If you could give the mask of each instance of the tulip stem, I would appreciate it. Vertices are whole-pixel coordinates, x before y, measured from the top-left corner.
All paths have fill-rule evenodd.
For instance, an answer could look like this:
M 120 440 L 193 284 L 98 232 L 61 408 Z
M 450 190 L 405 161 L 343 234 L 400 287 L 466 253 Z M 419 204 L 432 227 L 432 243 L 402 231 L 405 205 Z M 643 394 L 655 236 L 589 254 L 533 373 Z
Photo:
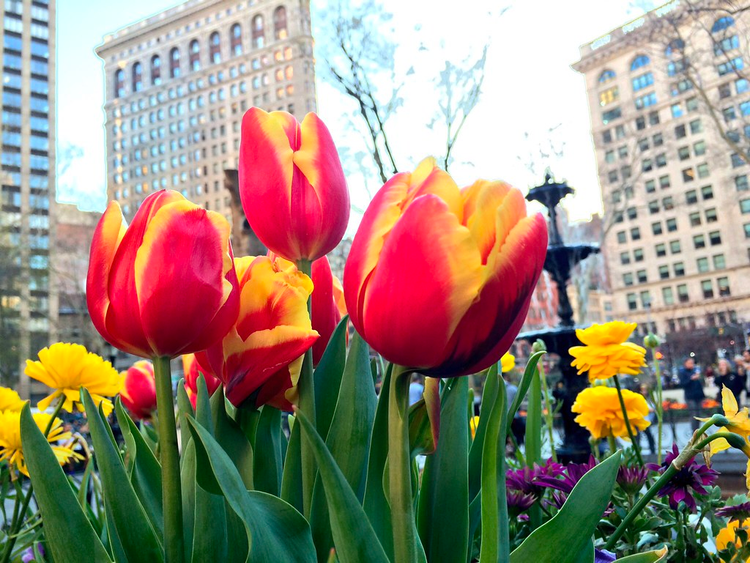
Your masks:
M 663 417 L 663 395 L 662 390 L 663 386 L 659 361 L 657 357 L 655 348 L 651 349 L 653 359 L 656 381 L 656 392 L 655 411 L 657 416 L 658 430 L 657 463 L 661 465 L 662 459 L 662 439 Z
M 299 407 L 314 427 L 316 427 L 315 397 L 312 348 L 309 348 L 305 353 L 297 386 L 299 397 Z M 316 472 L 315 459 L 308 440 L 301 440 L 301 457 L 303 504 L 303 511 L 305 516 L 309 521 L 311 510 L 313 489 Z M 301 258 L 297 263 L 298 271 L 312 278 L 312 261 Z M 310 296 L 307 301 L 307 308 L 310 319 L 312 319 L 312 300 Z
M 614 381 L 618 396 L 619 401 L 627 431 L 632 444 L 640 467 L 644 466 L 639 444 L 634 434 L 630 423 L 628 414 L 626 409 L 618 376 L 614 375 Z
M 162 497 L 164 517 L 164 537 L 165 559 L 166 563 L 181 563 L 184 559 L 183 528 L 180 466 L 171 375 L 170 358 L 163 356 L 153 358 L 157 400 L 157 407 L 159 415 L 158 429 L 160 458 L 162 473 Z
M 402 366 L 394 365 L 392 375 L 389 394 L 388 436 L 389 452 L 388 456 L 389 490 L 394 547 L 395 563 L 415 563 L 417 559 L 417 539 L 414 520 L 414 511 L 411 484 L 411 474 L 408 413 L 408 393 L 412 371 Z

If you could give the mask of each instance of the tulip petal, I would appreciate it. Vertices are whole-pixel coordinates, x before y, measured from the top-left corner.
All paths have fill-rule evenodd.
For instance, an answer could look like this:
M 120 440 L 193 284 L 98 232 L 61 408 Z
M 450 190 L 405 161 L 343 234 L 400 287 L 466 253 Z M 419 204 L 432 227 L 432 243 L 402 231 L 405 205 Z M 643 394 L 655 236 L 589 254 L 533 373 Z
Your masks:
M 315 287 L 311 297 L 312 320 L 312 326 L 321 336 L 313 347 L 313 365 L 317 365 L 323 354 L 333 332 L 341 319 L 341 315 L 334 300 L 334 279 L 328 259 L 324 256 L 312 263 L 312 280 Z
M 110 301 L 108 291 L 108 281 L 113 259 L 126 231 L 126 227 L 119 205 L 116 201 L 112 201 L 108 205 L 106 210 L 100 219 L 95 230 L 91 245 L 86 291 L 87 305 L 92 322 L 105 339 L 113 344 L 121 344 L 116 337 L 108 332 L 106 328 L 106 319 Z
M 152 218 L 135 259 L 134 278 L 144 330 L 150 349 L 160 355 L 175 356 L 200 350 L 206 340 L 212 343 L 222 338 L 236 318 L 237 302 L 233 301 L 235 315 L 229 315 L 222 332 L 206 334 L 207 329 L 219 310 L 235 292 L 236 280 L 229 281 L 226 277 L 231 265 L 231 255 L 226 254 L 230 228 L 225 219 L 214 212 L 207 211 L 184 199 L 162 207 Z
M 364 295 L 365 337 L 376 351 L 386 350 L 388 359 L 392 362 L 416 368 L 439 365 L 445 359 L 449 339 L 481 288 L 482 272 L 481 257 L 468 229 L 461 224 L 456 216 L 440 198 L 434 195 L 424 195 L 411 204 L 387 237 L 377 267 L 366 282 Z
M 483 264 L 487 263 L 488 256 L 494 247 L 497 239 L 504 240 L 507 235 L 507 229 L 514 227 L 517 221 L 509 222 L 497 222 L 497 209 L 503 204 L 512 206 L 513 211 L 519 216 L 525 216 L 525 204 L 520 191 L 512 189 L 510 185 L 500 182 L 492 182 L 485 180 L 479 180 L 461 192 L 465 199 L 465 213 L 466 223 L 478 245 L 482 258 Z M 497 233 L 497 228 L 505 229 L 502 233 Z M 506 198 L 510 198 L 509 202 L 505 202 Z
M 525 319 L 534 289 L 543 267 L 546 251 L 547 234 L 546 223 L 540 214 L 514 221 L 515 226 L 505 238 L 497 253 L 491 255 L 487 267 L 487 278 L 478 297 L 471 306 L 452 336 L 450 344 L 450 362 L 428 373 L 445 377 L 469 374 L 484 370 L 499 359 L 510 347 Z M 507 199 L 497 211 L 498 223 L 508 221 L 504 207 L 508 203 L 513 206 L 512 200 Z M 506 228 L 498 225 L 497 233 L 502 233 Z
M 175 201 L 186 200 L 179 192 L 163 190 L 154 193 L 145 198 L 123 237 L 115 255 L 109 275 L 108 288 L 110 294 L 111 306 L 107 309 L 106 326 L 107 332 L 115 336 L 118 340 L 117 346 L 128 353 L 149 358 L 153 353 L 145 336 L 141 322 L 141 316 L 136 287 L 134 263 L 145 233 L 153 216 L 163 206 Z

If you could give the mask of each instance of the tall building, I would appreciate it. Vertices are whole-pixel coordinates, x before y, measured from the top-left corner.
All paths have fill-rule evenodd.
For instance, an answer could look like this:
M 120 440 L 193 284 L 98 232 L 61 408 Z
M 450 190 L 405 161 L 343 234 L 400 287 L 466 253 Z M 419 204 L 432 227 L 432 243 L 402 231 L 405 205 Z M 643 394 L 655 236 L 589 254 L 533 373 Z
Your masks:
M 703 347 L 714 351 L 743 334 L 743 323 L 750 321 L 750 199 L 748 192 L 748 159 L 737 154 L 737 146 L 750 147 L 747 138 L 750 128 L 742 122 L 750 113 L 750 84 L 744 74 L 750 13 L 741 11 L 734 16 L 705 2 L 680 3 L 675 0 L 581 47 L 579 61 L 573 65 L 585 78 L 591 117 L 592 133 L 605 212 L 604 245 L 613 297 L 613 317 L 635 321 L 676 343 L 684 333 L 704 333 Z M 688 350 L 675 350 L 680 356 Z
M 249 107 L 257 106 L 267 110 L 286 110 L 301 119 L 305 113 L 315 110 L 313 48 L 308 0 L 189 0 L 184 3 L 125 27 L 107 36 L 96 51 L 103 61 L 106 87 L 107 184 L 109 198 L 119 201 L 126 218 L 131 219 L 143 199 L 151 192 L 164 188 L 176 189 L 194 202 L 222 213 L 231 221 L 232 195 L 225 187 L 225 171 L 237 170 L 242 116 Z
M 6 0 L 1 8 L 4 22 L 2 48 L 2 137 L 0 141 L 1 160 L 0 258 L 0 378 L 5 385 L 17 385 L 22 397 L 30 397 L 29 379 L 23 374 L 23 362 L 49 343 L 54 336 L 57 307 L 56 291 L 50 284 L 50 241 L 55 235 L 55 0 Z

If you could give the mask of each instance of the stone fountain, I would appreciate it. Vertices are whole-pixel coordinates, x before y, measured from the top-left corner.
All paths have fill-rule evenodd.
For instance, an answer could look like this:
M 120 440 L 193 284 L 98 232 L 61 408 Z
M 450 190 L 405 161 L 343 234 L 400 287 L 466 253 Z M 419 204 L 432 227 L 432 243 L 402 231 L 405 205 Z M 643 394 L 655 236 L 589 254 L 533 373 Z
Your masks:
M 525 199 L 531 201 L 538 201 L 547 208 L 549 219 L 549 242 L 544 268 L 555 282 L 558 290 L 558 309 L 559 323 L 558 327 L 537 331 L 531 331 L 519 334 L 518 339 L 534 342 L 537 338 L 544 341 L 548 351 L 557 354 L 560 358 L 558 366 L 562 375 L 560 385 L 554 391 L 555 397 L 562 402 L 561 414 L 563 419 L 564 439 L 562 446 L 557 450 L 559 459 L 564 462 L 572 461 L 579 462 L 585 461 L 590 454 L 589 433 L 574 421 L 575 416 L 570 410 L 578 393 L 588 385 L 588 377 L 584 375 L 579 376 L 576 369 L 571 366 L 572 358 L 568 352 L 570 347 L 580 344 L 576 337 L 572 308 L 567 291 L 572 269 L 580 262 L 592 254 L 600 251 L 598 246 L 591 244 L 565 244 L 562 239 L 557 222 L 557 208 L 561 199 L 575 192 L 566 182 L 556 182 L 548 170 L 544 183 L 531 189 Z

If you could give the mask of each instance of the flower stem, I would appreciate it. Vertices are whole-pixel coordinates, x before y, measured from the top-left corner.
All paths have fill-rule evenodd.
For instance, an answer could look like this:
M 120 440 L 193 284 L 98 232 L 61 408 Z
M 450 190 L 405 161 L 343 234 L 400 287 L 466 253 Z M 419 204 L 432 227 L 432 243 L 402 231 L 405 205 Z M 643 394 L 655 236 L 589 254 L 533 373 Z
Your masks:
M 627 429 L 628 435 L 634 448 L 637 459 L 640 467 L 644 466 L 643 460 L 641 454 L 640 447 L 634 436 L 625 405 L 618 376 L 614 374 L 614 381 L 625 424 Z
M 415 563 L 417 559 L 417 540 L 414 521 L 414 512 L 411 485 L 411 477 L 408 418 L 408 394 L 411 371 L 401 366 L 394 365 L 390 387 L 388 423 L 388 441 L 389 499 L 390 503 L 395 556 L 394 563 Z
M 547 428 L 548 436 L 551 449 L 551 455 L 553 462 L 557 463 L 557 456 L 554 441 L 554 434 L 553 429 L 554 417 L 552 410 L 549 390 L 542 361 L 537 364 L 538 367 L 544 398 L 546 414 L 545 415 L 545 421 Z
M 316 427 L 315 396 L 312 351 L 310 347 L 305 353 L 297 386 L 299 397 L 299 407 L 314 427 Z M 308 440 L 301 440 L 301 449 L 302 487 L 303 511 L 306 518 L 310 519 L 313 489 L 316 471 L 315 459 Z M 298 270 L 309 277 L 312 277 L 312 264 L 310 260 L 303 259 L 298 261 L 297 266 Z M 312 299 L 310 296 L 307 301 L 308 313 L 312 321 Z
M 616 440 L 614 436 L 610 433 L 607 437 L 609 449 L 609 456 L 606 457 L 608 457 L 614 454 L 617 450 Z
M 164 544 L 167 563 L 181 563 L 184 559 L 182 504 L 181 491 L 180 463 L 177 437 L 170 363 L 170 357 L 158 356 L 153 359 L 159 420 L 158 429 L 160 460 L 162 468 L 162 497 L 164 516 Z
M 660 365 L 656 355 L 655 347 L 651 349 L 654 363 L 654 367 L 657 387 L 655 411 L 656 411 L 658 427 L 658 440 L 657 463 L 662 464 L 662 440 L 663 418 L 663 400 L 662 395 L 663 389 Z
M 626 516 L 605 544 L 605 549 L 610 550 L 613 548 L 631 523 L 653 498 L 657 493 L 679 470 L 674 464 L 670 464 L 662 475 L 648 490 L 639 500 Z

